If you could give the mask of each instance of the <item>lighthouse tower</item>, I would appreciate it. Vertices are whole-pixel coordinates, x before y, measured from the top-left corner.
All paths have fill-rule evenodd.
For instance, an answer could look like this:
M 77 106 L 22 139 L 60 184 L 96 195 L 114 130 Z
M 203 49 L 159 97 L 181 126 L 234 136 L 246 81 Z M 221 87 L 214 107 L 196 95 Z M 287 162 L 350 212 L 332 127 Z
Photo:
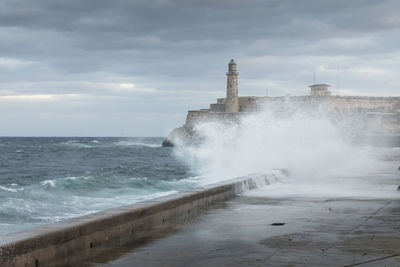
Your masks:
M 227 89 L 226 108 L 226 112 L 238 112 L 239 110 L 238 89 L 238 74 L 236 70 L 236 64 L 234 60 L 232 59 L 229 63 L 229 68 L 227 74 L 226 72 L 227 78 Z

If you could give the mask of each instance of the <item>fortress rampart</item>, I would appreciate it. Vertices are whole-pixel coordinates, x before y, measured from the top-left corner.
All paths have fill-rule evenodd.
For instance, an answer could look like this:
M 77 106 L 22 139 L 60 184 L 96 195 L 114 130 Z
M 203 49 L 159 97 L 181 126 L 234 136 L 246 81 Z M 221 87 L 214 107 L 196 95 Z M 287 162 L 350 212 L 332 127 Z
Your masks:
M 196 123 L 201 122 L 208 122 L 224 120 L 225 121 L 232 121 L 232 122 L 236 121 L 241 114 L 239 113 L 231 112 L 233 113 L 221 112 L 214 112 L 202 110 L 198 110 L 200 111 L 189 111 L 186 120 L 185 126 L 188 127 L 192 128 Z

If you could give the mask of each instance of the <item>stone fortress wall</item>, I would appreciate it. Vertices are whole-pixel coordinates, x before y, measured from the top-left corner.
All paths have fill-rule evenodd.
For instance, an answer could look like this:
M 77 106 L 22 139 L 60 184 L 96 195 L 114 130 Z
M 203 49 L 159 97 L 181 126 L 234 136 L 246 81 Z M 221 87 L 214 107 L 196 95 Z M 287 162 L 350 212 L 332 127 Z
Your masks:
M 186 126 L 193 126 L 197 121 L 213 119 L 219 117 L 227 117 L 223 113 L 250 112 L 258 110 L 261 106 L 265 106 L 269 104 L 282 104 L 289 101 L 301 107 L 308 108 L 314 107 L 320 103 L 325 102 L 335 111 L 344 113 L 349 112 L 362 112 L 368 115 L 391 117 L 398 117 L 400 113 L 400 97 L 379 97 L 357 96 L 333 96 L 328 89 L 329 85 L 323 84 L 315 84 L 310 86 L 310 94 L 305 96 L 286 96 L 276 97 L 238 96 L 238 86 L 237 77 L 238 75 L 235 61 L 231 60 L 229 64 L 228 80 L 227 85 L 227 98 L 223 98 L 217 99 L 217 103 L 210 104 L 210 108 L 197 111 L 189 111 L 186 122 Z M 236 99 L 238 99 L 238 104 L 236 105 Z M 229 107 L 227 110 L 227 104 Z

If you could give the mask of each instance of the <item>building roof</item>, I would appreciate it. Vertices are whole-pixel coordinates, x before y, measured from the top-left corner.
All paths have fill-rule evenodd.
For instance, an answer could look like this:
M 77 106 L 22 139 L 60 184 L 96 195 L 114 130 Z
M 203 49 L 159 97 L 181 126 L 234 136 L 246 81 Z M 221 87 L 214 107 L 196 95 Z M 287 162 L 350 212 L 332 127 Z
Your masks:
M 330 87 L 330 85 L 326 84 L 314 84 L 309 86 L 310 88 L 319 87 Z
M 230 59 L 232 60 L 228 63 L 231 64 L 236 64 L 234 60 L 235 59 Z

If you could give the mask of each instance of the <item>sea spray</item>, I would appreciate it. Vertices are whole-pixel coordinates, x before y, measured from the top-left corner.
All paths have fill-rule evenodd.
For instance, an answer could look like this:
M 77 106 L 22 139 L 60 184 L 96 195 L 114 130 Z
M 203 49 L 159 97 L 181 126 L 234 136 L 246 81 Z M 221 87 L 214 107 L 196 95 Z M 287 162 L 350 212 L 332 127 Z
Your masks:
M 208 183 L 249 174 L 254 172 L 261 173 L 273 169 L 284 169 L 288 171 L 293 179 L 321 179 L 334 175 L 338 176 L 350 173 L 368 173 L 378 167 L 377 155 L 372 154 L 369 147 L 353 146 L 352 141 L 356 135 L 365 130 L 365 126 L 357 115 L 341 117 L 334 113 L 325 105 L 320 105 L 308 110 L 295 106 L 289 102 L 283 107 L 264 106 L 257 112 L 245 114 L 237 121 L 220 121 L 200 122 L 195 125 L 194 130 L 202 141 L 188 146 L 179 146 L 176 150 L 176 155 L 184 161 L 194 170 L 204 178 L 204 182 Z

